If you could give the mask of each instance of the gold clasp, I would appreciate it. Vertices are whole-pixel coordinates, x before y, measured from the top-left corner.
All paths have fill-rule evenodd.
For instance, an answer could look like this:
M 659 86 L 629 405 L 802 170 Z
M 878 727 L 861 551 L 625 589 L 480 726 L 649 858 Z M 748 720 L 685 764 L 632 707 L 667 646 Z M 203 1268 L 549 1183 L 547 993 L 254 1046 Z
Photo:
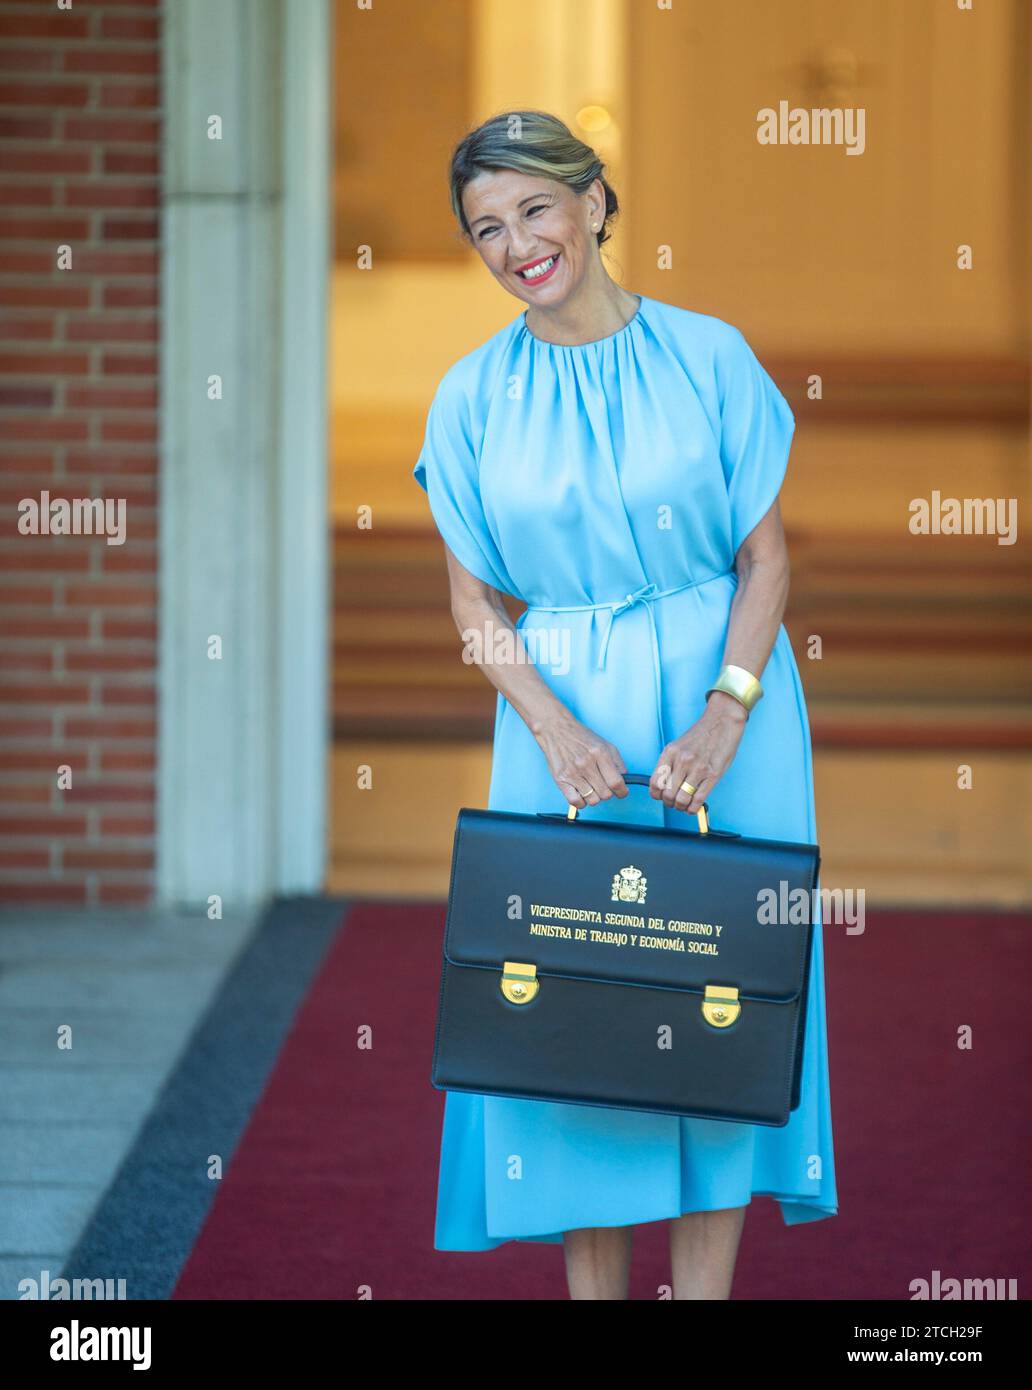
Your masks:
M 500 984 L 501 991 L 506 999 L 513 1004 L 527 1004 L 538 994 L 539 982 L 536 977 L 536 968 L 535 964 L 505 961 Z
M 741 1012 L 738 989 L 734 987 L 707 985 L 701 1007 L 705 1020 L 715 1028 L 726 1028 L 737 1020 Z

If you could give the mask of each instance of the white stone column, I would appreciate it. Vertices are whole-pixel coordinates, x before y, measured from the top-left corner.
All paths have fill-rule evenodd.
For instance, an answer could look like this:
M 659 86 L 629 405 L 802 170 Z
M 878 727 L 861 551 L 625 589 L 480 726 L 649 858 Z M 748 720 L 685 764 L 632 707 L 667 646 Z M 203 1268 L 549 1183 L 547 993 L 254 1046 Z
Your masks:
M 327 583 L 324 393 L 329 43 L 326 0 L 217 0 L 176 0 L 165 7 L 163 245 L 158 887 L 163 902 L 194 903 L 220 893 L 228 905 L 258 902 L 276 891 L 319 891 L 323 878 L 326 739 Z M 222 399 L 210 399 L 209 380 L 220 376 Z M 222 640 L 221 660 L 208 658 L 211 638 Z M 221 139 L 210 139 L 213 116 L 221 120 Z

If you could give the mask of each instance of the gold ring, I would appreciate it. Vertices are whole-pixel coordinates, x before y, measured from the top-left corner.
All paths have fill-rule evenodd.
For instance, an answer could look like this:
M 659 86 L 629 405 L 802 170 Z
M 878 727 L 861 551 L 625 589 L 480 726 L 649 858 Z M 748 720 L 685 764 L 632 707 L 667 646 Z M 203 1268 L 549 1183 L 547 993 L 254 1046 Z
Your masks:
M 680 787 L 680 791 L 685 793 L 690 797 L 695 793 L 696 787 L 686 780 Z

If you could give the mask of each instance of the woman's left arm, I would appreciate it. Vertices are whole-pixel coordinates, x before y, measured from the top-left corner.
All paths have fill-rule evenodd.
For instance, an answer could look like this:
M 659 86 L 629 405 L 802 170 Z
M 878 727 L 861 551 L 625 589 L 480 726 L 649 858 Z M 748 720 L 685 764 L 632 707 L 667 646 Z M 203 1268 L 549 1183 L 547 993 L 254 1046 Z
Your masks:
M 769 510 L 741 544 L 734 563 L 739 582 L 731 606 L 722 664 L 739 666 L 760 679 L 777 637 L 788 596 L 790 567 L 777 498 Z M 665 747 L 650 780 L 650 794 L 667 805 L 691 813 L 700 809 L 731 763 L 737 751 L 749 715 L 741 703 L 723 691 L 714 691 L 707 699 L 705 711 L 693 726 Z M 686 780 L 697 789 L 691 797 L 679 789 Z

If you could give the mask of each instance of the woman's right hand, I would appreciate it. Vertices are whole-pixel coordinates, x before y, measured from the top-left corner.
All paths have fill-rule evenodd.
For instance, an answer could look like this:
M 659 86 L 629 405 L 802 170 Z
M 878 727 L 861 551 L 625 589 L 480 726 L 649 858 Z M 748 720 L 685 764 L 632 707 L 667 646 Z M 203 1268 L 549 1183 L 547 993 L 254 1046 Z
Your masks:
M 548 763 L 551 775 L 570 804 L 579 808 L 597 804 L 614 796 L 625 797 L 629 792 L 622 773 L 627 770 L 618 749 L 565 711 L 546 723 L 535 735 Z

